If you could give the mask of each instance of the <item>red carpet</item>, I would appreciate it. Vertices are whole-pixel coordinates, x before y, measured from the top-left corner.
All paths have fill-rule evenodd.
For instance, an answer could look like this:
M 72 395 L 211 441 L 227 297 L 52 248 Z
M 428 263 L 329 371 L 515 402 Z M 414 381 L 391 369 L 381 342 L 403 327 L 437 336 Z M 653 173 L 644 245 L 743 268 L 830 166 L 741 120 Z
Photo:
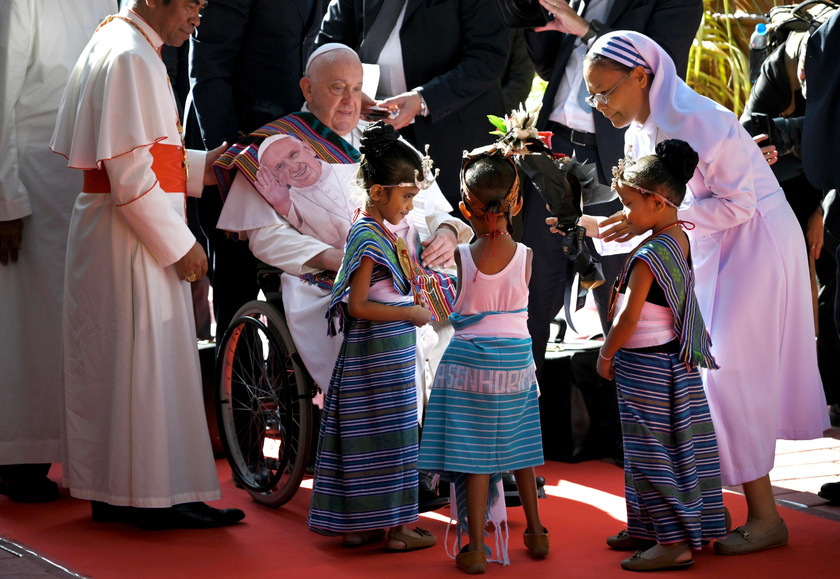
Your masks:
M 421 519 L 421 525 L 439 536 L 438 546 L 420 552 L 390 554 L 375 545 L 354 550 L 342 549 L 339 538 L 323 537 L 308 531 L 304 523 L 311 493 L 304 487 L 286 507 L 274 511 L 257 505 L 242 491 L 234 488 L 226 462 L 217 461 L 224 497 L 213 506 L 243 508 L 248 515 L 243 523 L 226 529 L 145 532 L 124 524 L 91 522 L 89 503 L 64 496 L 58 502 L 41 505 L 19 505 L 0 495 L 0 536 L 29 547 L 77 572 L 96 578 L 169 577 L 246 577 L 250 578 L 373 577 L 425 578 L 446 576 L 466 577 L 446 555 L 442 541 L 446 525 L 439 517 L 449 510 L 440 511 L 435 519 Z M 537 471 L 546 478 L 549 497 L 540 501 L 542 520 L 551 532 L 552 550 L 548 560 L 531 561 L 521 543 L 524 519 L 520 508 L 508 509 L 511 522 L 510 566 L 488 565 L 488 577 L 558 577 L 571 578 L 634 577 L 617 565 L 627 554 L 609 550 L 603 539 L 623 528 L 623 471 L 605 462 L 592 461 L 580 464 L 548 463 Z M 840 546 L 840 523 L 783 508 L 782 515 L 789 526 L 791 541 L 788 546 L 759 554 L 736 557 L 716 556 L 709 547 L 695 554 L 696 565 L 682 577 L 838 577 L 837 551 Z M 744 521 L 746 506 L 742 496 L 728 493 L 725 498 L 736 525 Z M 660 572 L 656 577 L 668 577 L 677 573 Z

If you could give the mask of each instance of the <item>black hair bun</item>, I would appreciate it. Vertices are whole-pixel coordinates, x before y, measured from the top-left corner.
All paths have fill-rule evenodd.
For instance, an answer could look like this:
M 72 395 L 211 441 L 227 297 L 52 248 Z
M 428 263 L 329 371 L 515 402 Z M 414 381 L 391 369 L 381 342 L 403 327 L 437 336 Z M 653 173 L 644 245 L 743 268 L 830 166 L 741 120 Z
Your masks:
M 359 151 L 365 155 L 377 155 L 386 149 L 400 138 L 398 131 L 391 125 L 387 124 L 384 121 L 380 120 L 370 124 L 364 129 L 360 142 Z
M 670 139 L 658 143 L 655 148 L 655 153 L 666 167 L 675 179 L 682 183 L 687 184 L 692 177 L 699 161 L 699 156 L 687 142 L 676 139 Z

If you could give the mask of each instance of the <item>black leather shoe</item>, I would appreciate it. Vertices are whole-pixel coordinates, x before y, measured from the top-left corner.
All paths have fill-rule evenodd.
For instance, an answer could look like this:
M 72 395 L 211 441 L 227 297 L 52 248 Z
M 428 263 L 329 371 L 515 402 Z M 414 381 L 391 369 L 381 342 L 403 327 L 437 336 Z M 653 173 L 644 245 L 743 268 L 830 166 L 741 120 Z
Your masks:
M 26 483 L 12 484 L 4 480 L 0 480 L 0 494 L 6 495 L 13 501 L 21 503 L 39 503 L 55 501 L 59 498 L 59 492 L 58 485 L 53 481 L 46 477 L 36 479 L 27 481 Z
M 832 503 L 840 504 L 840 482 L 833 482 L 829 483 L 822 484 L 820 491 L 818 492 L 818 496 L 827 500 Z
M 136 523 L 139 515 L 142 510 L 129 506 L 118 506 L 99 501 L 91 501 L 92 520 L 96 522 L 111 522 Z
M 142 509 L 142 513 L 136 524 L 146 530 L 159 530 L 180 528 L 185 529 L 197 529 L 222 527 L 232 525 L 244 519 L 245 514 L 242 510 L 233 508 L 225 509 L 216 509 L 202 502 L 194 502 L 175 505 L 169 508 L 155 509 Z
M 449 496 L 443 496 L 439 493 L 441 486 L 448 487 L 448 483 L 439 484 L 435 489 L 432 483 L 433 479 L 433 475 L 423 471 L 418 471 L 419 475 L 418 496 L 418 512 L 421 513 L 432 511 L 448 506 L 450 502 Z

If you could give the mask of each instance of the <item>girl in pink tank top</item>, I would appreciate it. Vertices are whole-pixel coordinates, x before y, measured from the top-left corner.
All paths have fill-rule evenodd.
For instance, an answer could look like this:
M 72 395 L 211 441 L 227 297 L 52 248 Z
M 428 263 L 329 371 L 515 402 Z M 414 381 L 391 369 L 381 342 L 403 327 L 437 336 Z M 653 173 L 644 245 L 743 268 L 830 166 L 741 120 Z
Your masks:
M 455 256 L 458 269 L 458 292 L 451 320 L 456 332 L 442 359 L 435 378 L 424 424 L 418 468 L 436 473 L 455 484 L 458 505 L 458 532 L 454 557 L 459 568 L 469 574 L 483 573 L 488 560 L 508 564 L 506 533 L 497 532 L 493 550 L 485 548 L 485 529 L 488 525 L 498 531 L 494 507 L 501 499 L 497 484 L 503 472 L 513 471 L 528 524 L 522 540 L 532 557 L 543 558 L 548 554 L 549 536 L 539 517 L 534 467 L 543 464 L 536 377 L 527 323 L 528 283 L 531 265 L 531 250 L 510 237 L 510 219 L 522 208 L 518 177 L 514 163 L 500 154 L 484 153 L 466 156 L 462 176 L 462 213 L 470 222 L 477 236 L 471 244 L 459 246 Z M 469 543 L 461 545 L 462 534 L 468 534 Z

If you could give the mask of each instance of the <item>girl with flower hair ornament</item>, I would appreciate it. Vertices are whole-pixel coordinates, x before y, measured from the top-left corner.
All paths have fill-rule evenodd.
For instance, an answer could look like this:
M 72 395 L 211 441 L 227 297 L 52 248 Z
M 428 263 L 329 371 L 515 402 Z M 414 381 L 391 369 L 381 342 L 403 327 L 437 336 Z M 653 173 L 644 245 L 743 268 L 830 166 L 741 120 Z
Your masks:
M 466 154 L 461 173 L 462 200 L 459 207 L 477 235 L 472 243 L 459 246 L 455 255 L 458 272 L 458 293 L 450 320 L 456 330 L 439 366 L 428 405 L 418 467 L 439 474 L 446 480 L 455 480 L 458 523 L 456 565 L 469 574 L 484 573 L 488 559 L 508 565 L 506 524 L 498 523 L 493 559 L 489 559 L 484 543 L 488 513 L 500 498 L 497 488 L 502 472 L 513 471 L 527 520 L 523 543 L 534 558 L 545 558 L 549 550 L 549 534 L 540 521 L 534 467 L 543 464 L 536 378 L 527 323 L 528 282 L 531 271 L 531 250 L 511 239 L 511 219 L 521 209 L 518 172 L 511 158 L 498 153 L 495 146 Z M 461 546 L 461 533 L 468 533 L 469 543 Z

